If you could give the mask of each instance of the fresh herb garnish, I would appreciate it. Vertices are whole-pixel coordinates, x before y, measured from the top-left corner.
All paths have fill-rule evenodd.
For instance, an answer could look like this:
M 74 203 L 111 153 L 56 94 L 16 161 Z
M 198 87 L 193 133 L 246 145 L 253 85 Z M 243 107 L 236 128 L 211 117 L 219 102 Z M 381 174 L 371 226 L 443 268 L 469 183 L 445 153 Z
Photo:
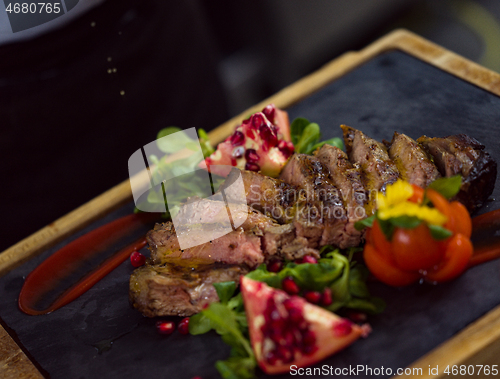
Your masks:
M 334 138 L 320 142 L 321 136 L 319 124 L 313 123 L 304 118 L 296 118 L 290 125 L 292 141 L 295 147 L 295 152 L 298 153 L 310 154 L 325 144 L 329 144 L 338 148 L 343 149 L 343 141 L 339 138 Z
M 366 283 L 368 271 L 365 267 L 352 261 L 352 256 L 357 249 L 349 249 L 344 256 L 339 250 L 327 245 L 321 249 L 323 257 L 315 264 L 297 264 L 289 261 L 279 273 L 269 272 L 264 264 L 246 275 L 251 279 L 261 281 L 275 288 L 281 288 L 282 280 L 286 277 L 292 277 L 302 290 L 322 291 L 328 287 L 332 293 L 332 303 L 324 308 L 333 312 L 343 308 L 354 309 L 375 315 L 383 311 L 385 304 L 381 299 L 370 296 Z M 236 286 L 234 282 L 214 283 L 219 298 L 221 303 L 213 303 L 203 311 L 191 317 L 189 325 L 190 333 L 194 335 L 202 334 L 214 330 L 222 337 L 223 341 L 232 347 L 230 359 L 216 362 L 216 368 L 224 379 L 249 379 L 255 377 L 256 359 L 250 345 L 247 322 L 241 293 L 235 294 Z

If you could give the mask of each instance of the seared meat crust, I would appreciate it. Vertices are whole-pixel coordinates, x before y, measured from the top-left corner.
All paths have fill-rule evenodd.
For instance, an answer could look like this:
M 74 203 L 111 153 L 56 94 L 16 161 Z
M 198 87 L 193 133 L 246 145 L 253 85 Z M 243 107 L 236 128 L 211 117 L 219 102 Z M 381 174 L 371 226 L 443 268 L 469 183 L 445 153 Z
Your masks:
M 344 240 L 343 234 L 347 218 L 340 191 L 331 180 L 328 171 L 317 158 L 304 154 L 294 154 L 282 171 L 280 178 L 288 183 L 301 188 L 305 191 L 306 200 L 297 212 L 294 222 L 298 236 L 304 237 L 309 240 L 309 246 L 314 247 L 330 244 L 340 246 Z
M 201 311 L 205 305 L 219 300 L 212 283 L 231 281 L 239 282 L 239 277 L 249 271 L 239 266 L 215 265 L 200 265 L 193 268 L 183 266 L 167 265 L 145 265 L 133 271 L 129 284 L 129 295 L 130 303 L 147 317 L 166 316 L 174 315 L 179 316 L 189 316 Z
M 366 191 L 362 182 L 362 174 L 359 166 L 354 166 L 349 160 L 346 153 L 336 147 L 326 144 L 315 152 L 315 156 L 327 169 L 334 184 L 339 188 L 346 212 L 348 220 L 345 225 L 343 235 L 345 239 L 338 244 L 342 247 L 358 246 L 363 236 L 362 232 L 356 230 L 354 226 L 355 222 L 366 217 L 365 205 L 367 201 L 367 196 Z
M 459 134 L 441 138 L 431 138 L 426 136 L 422 136 L 417 140 L 429 154 L 433 156 L 434 161 L 442 175 L 447 177 L 459 174 L 462 176 L 462 186 L 457 198 L 460 201 L 472 212 L 485 203 L 493 191 L 497 174 L 497 164 L 489 154 L 484 150 L 485 146 L 480 143 L 475 139 L 464 134 Z
M 399 173 L 395 164 L 389 157 L 387 150 L 383 144 L 371 138 L 367 137 L 364 133 L 360 131 L 345 125 L 341 125 L 342 130 L 347 153 L 351 162 L 360 165 L 364 175 L 363 176 L 365 187 L 368 191 L 369 195 L 369 201 L 366 208 L 368 216 L 374 212 L 375 208 L 373 191 L 385 191 L 386 186 L 395 182 L 399 178 Z
M 402 179 L 407 181 L 412 184 L 415 184 L 424 188 L 428 186 L 433 181 L 441 176 L 437 168 L 420 145 L 411 138 L 406 135 L 395 132 L 392 140 L 388 147 L 389 157 L 394 161 Z

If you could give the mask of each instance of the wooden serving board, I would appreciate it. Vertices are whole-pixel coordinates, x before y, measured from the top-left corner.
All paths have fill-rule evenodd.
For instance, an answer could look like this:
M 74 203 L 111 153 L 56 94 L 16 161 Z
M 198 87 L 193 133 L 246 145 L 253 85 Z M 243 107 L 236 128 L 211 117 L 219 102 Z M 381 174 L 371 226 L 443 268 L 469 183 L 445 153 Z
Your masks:
M 349 52 L 331 62 L 316 72 L 300 80 L 223 124 L 208 135 L 214 144 L 221 141 L 231 133 L 235 125 L 250 113 L 262 109 L 265 105 L 272 103 L 281 108 L 288 108 L 300 102 L 330 84 L 382 54 L 392 51 L 401 51 L 480 88 L 494 95 L 500 96 L 500 75 L 482 67 L 405 30 L 397 30 L 384 37 L 358 52 Z M 446 341 L 414 362 L 410 367 L 423 368 L 422 374 L 414 377 L 425 378 L 445 377 L 444 367 L 451 365 L 500 364 L 500 307 L 496 307 L 475 321 Z M 13 246 L 0 254 L 0 276 L 5 275 L 17 267 L 40 254 L 90 224 L 132 200 L 129 181 L 127 180 Z M 31 378 L 44 377 L 28 357 L 29 351 L 25 352 L 16 343 L 7 332 L 9 325 L 0 326 L 0 378 Z M 434 375 L 426 369 L 430 367 L 440 366 L 439 375 Z M 499 142 L 487 141 L 480 141 L 487 144 Z M 499 147 L 489 145 L 490 149 Z

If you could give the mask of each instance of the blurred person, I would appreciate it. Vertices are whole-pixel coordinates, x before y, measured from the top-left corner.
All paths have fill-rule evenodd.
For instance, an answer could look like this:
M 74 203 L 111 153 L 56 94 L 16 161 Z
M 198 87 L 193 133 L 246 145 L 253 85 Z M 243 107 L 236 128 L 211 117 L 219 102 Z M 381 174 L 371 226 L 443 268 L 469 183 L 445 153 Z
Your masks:
M 217 55 L 201 7 L 196 0 L 175 1 L 159 0 L 66 0 L 64 8 L 73 7 L 63 15 L 42 25 L 16 32 L 12 30 L 5 13 L 0 18 L 0 142 L 2 190 L 2 229 L 0 244 L 1 251 L 127 178 L 127 161 L 133 152 L 153 140 L 160 129 L 168 126 L 213 128 L 228 118 L 223 91 L 216 73 Z

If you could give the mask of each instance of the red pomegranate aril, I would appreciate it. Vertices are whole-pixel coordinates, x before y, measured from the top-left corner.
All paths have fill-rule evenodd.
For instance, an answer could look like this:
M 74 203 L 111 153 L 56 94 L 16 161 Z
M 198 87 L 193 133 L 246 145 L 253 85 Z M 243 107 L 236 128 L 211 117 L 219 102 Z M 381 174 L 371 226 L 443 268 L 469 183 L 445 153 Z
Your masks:
M 239 146 L 243 144 L 245 139 L 245 138 L 244 134 L 240 131 L 234 131 L 236 132 L 232 135 L 230 140 L 232 145 L 235 146 Z
M 271 351 L 266 356 L 266 361 L 271 365 L 275 365 L 277 363 L 279 359 L 275 353 Z
M 276 273 L 280 271 L 282 267 L 282 262 L 280 261 L 273 261 L 267 265 L 267 269 L 269 272 L 273 272 Z
M 302 353 L 306 355 L 311 355 L 317 351 L 318 349 L 319 348 L 315 345 L 307 345 L 302 348 Z
M 304 298 L 313 304 L 318 304 L 322 298 L 322 294 L 320 292 L 314 291 L 306 291 L 304 294 Z
M 249 149 L 245 151 L 245 158 L 247 162 L 252 163 L 258 162 L 260 158 L 255 149 Z
M 293 351 L 290 350 L 290 348 L 283 346 L 279 346 L 277 349 L 277 356 L 283 361 L 281 362 L 287 363 L 292 361 L 294 356 Z
M 266 121 L 262 114 L 258 113 L 256 113 L 251 117 L 252 125 L 255 129 L 259 130 L 259 129 Z
M 300 291 L 299 287 L 297 285 L 292 277 L 287 277 L 283 279 L 282 283 L 282 287 L 284 291 L 291 295 L 295 295 L 299 293 Z
M 334 325 L 333 330 L 336 337 L 340 337 L 345 336 L 351 333 L 352 329 L 352 322 L 348 320 L 344 319 L 343 320 L 338 323 L 339 324 Z
M 130 260 L 133 267 L 137 267 L 136 268 L 144 265 L 146 261 L 146 257 L 144 255 L 137 251 L 134 251 L 130 256 Z
M 311 256 L 306 256 L 302 258 L 302 263 L 316 264 L 317 263 L 317 259 Z
M 274 124 L 275 112 L 276 110 L 274 104 L 269 104 L 262 111 L 266 117 L 270 122 Z
M 232 157 L 237 159 L 242 157 L 244 155 L 245 151 L 244 147 L 243 146 L 239 146 L 235 148 L 232 153 Z
M 267 148 L 274 147 L 278 144 L 278 139 L 276 135 L 270 126 L 266 124 L 262 124 L 259 129 L 259 130 L 261 137 L 266 144 L 267 146 L 266 145 Z
M 258 172 L 260 169 L 259 165 L 255 163 L 253 163 L 247 162 L 245 165 L 245 170 L 250 171 Z
M 173 333 L 175 329 L 175 323 L 171 321 L 158 321 L 156 324 L 157 331 L 161 334 L 169 335 Z
M 316 342 L 316 338 L 315 333 L 309 330 L 305 332 L 302 339 L 302 343 L 307 346 L 308 345 L 314 345 Z
M 347 317 L 354 322 L 359 323 L 365 322 L 367 320 L 367 316 L 364 312 L 349 311 Z
M 284 155 L 288 158 L 290 156 L 294 153 L 294 146 L 292 142 L 288 141 L 281 140 L 278 144 L 278 148 L 282 153 Z
M 327 306 L 331 305 L 333 301 L 332 298 L 332 292 L 330 288 L 328 287 L 326 287 L 323 292 L 321 301 L 321 305 L 326 306 Z
M 180 321 L 178 325 L 178 332 L 185 335 L 189 333 L 189 317 L 186 317 Z

